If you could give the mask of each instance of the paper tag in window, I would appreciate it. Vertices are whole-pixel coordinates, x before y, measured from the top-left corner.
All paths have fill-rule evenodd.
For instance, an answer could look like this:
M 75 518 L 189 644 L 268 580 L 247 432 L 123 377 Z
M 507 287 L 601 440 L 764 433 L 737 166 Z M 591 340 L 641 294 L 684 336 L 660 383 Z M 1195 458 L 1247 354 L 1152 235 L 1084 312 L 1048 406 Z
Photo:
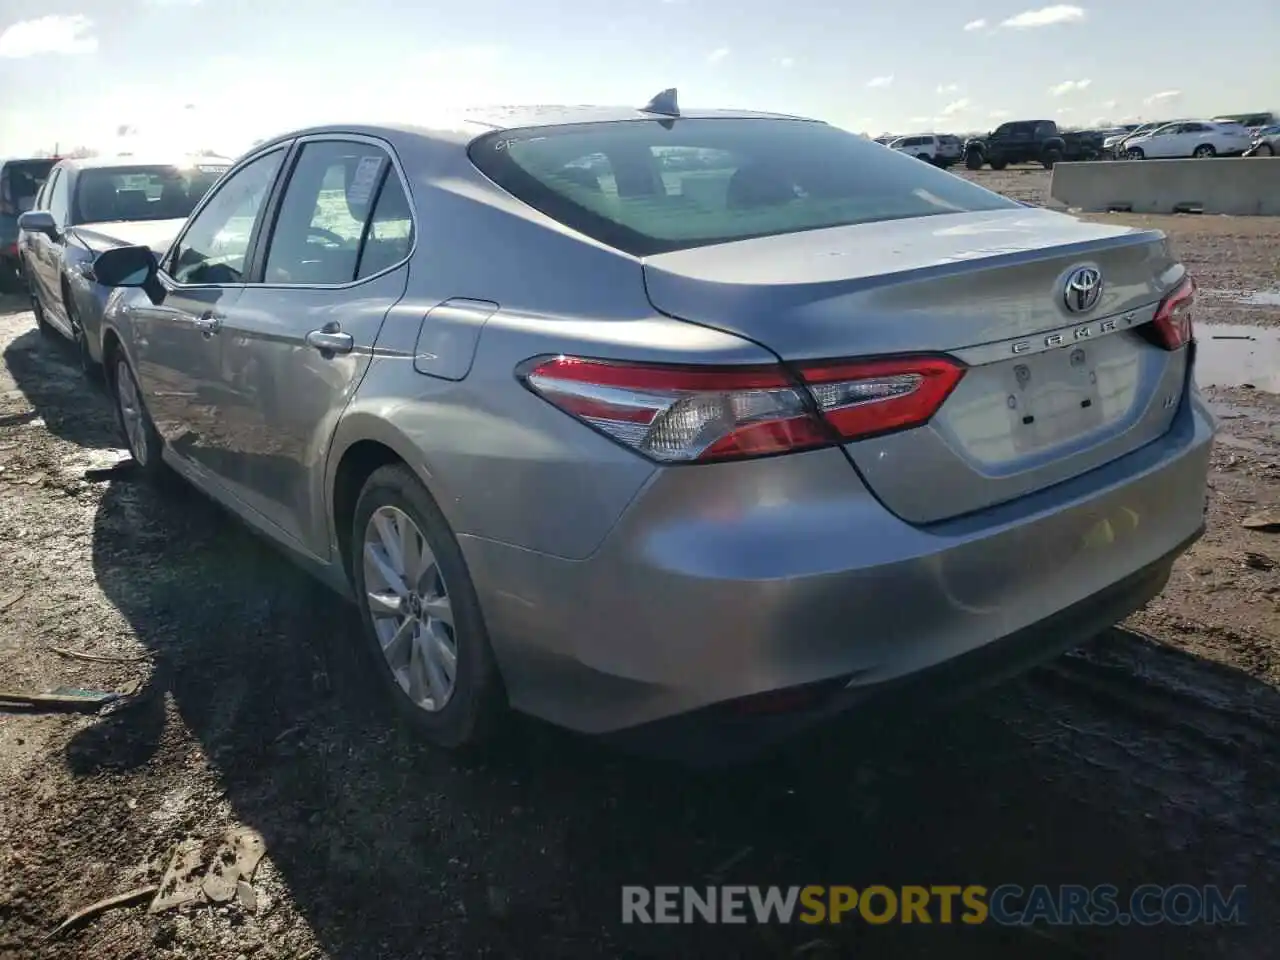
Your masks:
M 377 185 L 386 158 L 380 155 L 362 157 L 355 171 L 350 185 L 347 192 L 349 203 L 355 205 L 364 205 L 370 202 L 373 192 Z

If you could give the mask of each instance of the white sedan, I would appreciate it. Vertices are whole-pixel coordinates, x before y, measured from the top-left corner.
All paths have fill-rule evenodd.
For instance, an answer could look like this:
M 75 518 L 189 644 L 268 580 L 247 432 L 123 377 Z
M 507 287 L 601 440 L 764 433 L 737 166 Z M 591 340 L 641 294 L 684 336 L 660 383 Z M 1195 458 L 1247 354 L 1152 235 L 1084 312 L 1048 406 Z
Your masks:
M 1202 121 L 1179 121 L 1165 125 L 1142 136 L 1130 138 L 1126 143 L 1126 155 L 1131 159 L 1208 158 L 1241 154 L 1250 147 L 1252 138 L 1248 129 L 1237 123 Z

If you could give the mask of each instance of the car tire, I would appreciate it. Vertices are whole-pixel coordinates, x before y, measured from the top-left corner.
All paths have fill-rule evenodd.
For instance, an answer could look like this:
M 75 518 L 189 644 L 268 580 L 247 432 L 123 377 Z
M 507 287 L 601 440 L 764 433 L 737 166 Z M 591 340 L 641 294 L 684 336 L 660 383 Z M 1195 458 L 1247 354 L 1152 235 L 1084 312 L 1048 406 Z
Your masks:
M 1041 161 L 1043 168 L 1051 170 L 1056 164 L 1062 160 L 1062 152 L 1056 149 L 1050 149 L 1043 154 Z
M 917 155 L 917 159 L 921 160 L 927 164 L 934 165 L 934 158 L 927 154 L 923 153 Z
M 1008 164 L 1006 160 L 992 160 L 990 163 L 991 168 L 996 171 L 1002 171 L 1007 168 Z
M 1216 149 L 1210 144 L 1203 144 L 1196 147 L 1191 156 L 1196 159 L 1207 159 L 1216 157 Z
M 61 334 L 49 323 L 38 295 L 33 287 L 29 286 L 28 289 L 33 313 L 39 333 L 48 339 L 60 338 Z
M 7 294 L 21 294 L 24 289 L 20 271 L 16 262 L 4 258 L 0 263 L 0 293 Z
M 1274 156 L 1275 151 L 1271 144 L 1265 142 L 1260 144 L 1252 151 L 1255 156 L 1269 157 Z
M 979 151 L 971 150 L 965 154 L 965 165 L 968 170 L 980 170 L 984 164 L 984 160 L 983 156 Z
M 458 752 L 472 752 L 492 742 L 509 711 L 505 691 L 487 633 L 479 602 L 459 545 L 432 496 L 405 465 L 390 465 L 376 470 L 364 484 L 353 513 L 349 551 L 351 577 L 369 653 L 379 680 L 400 719 L 418 736 L 438 746 Z M 413 544 L 421 562 L 405 557 L 406 547 L 389 548 L 388 543 Z
M 146 478 L 153 481 L 168 480 L 169 470 L 162 457 L 163 443 L 148 412 L 135 376 L 122 351 L 116 351 L 112 357 L 109 377 L 117 423 L 136 468 Z
M 1130 160 L 1145 160 L 1145 152 L 1140 148 L 1133 147 L 1128 149 L 1126 152 L 1126 158 Z

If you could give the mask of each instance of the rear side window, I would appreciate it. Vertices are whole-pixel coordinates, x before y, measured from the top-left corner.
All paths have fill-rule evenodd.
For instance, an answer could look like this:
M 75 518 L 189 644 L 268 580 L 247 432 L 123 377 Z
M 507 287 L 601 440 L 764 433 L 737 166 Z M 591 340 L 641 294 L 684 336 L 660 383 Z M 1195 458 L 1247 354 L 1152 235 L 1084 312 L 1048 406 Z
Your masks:
M 387 152 L 369 143 L 336 140 L 305 143 L 288 183 L 268 249 L 263 280 L 269 284 L 337 285 L 366 277 L 403 261 L 412 243 L 412 219 L 401 182 Z
M 471 161 L 492 180 L 525 203 L 569 227 L 629 254 L 641 256 L 750 238 L 879 221 L 983 210 L 1012 209 L 1018 205 L 985 189 L 823 123 L 779 119 L 688 119 L 608 122 L 501 131 L 479 138 L 470 146 Z

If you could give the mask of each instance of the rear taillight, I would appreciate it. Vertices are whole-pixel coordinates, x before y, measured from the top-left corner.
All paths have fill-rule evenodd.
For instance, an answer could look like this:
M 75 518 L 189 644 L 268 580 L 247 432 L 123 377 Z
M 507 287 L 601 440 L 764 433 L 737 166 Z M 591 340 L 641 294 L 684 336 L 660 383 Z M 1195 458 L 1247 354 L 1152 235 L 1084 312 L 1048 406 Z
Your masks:
M 1151 325 L 1152 339 L 1159 345 L 1169 350 L 1177 350 L 1193 340 L 1192 311 L 1196 289 L 1196 285 L 1191 277 L 1187 277 L 1181 284 L 1165 297 L 1158 308 Z
M 530 361 L 517 375 L 534 393 L 617 441 L 656 461 L 671 463 L 706 462 L 762 456 L 815 448 L 925 424 L 963 377 L 964 367 L 951 359 L 935 357 L 908 357 L 856 362 L 808 363 L 798 367 L 795 375 L 780 365 L 727 367 L 649 365 L 561 356 Z

